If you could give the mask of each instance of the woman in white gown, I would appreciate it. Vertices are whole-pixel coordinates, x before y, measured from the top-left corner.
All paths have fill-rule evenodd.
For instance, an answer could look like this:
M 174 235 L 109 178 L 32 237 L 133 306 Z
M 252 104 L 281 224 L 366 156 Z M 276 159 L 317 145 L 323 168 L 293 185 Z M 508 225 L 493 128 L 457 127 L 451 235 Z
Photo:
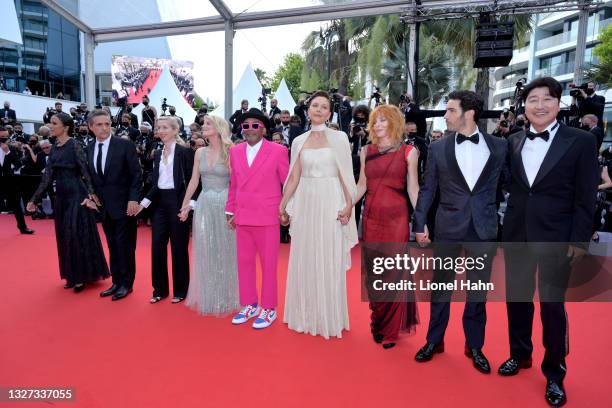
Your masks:
M 350 148 L 346 134 L 326 127 L 325 122 L 331 117 L 331 101 L 327 93 L 319 91 L 311 96 L 308 112 L 311 122 L 311 130 L 296 138 L 292 144 L 291 165 L 278 213 L 283 223 L 290 221 L 291 245 L 287 278 L 284 314 L 284 321 L 292 330 L 322 336 L 327 339 L 331 336 L 342 338 L 342 330 L 349 330 L 346 283 L 346 272 L 351 266 L 351 249 L 358 241 L 355 223 L 349 221 L 353 215 L 353 200 L 356 189 L 353 175 Z
M 197 201 L 194 213 L 192 254 L 193 262 L 192 274 L 185 305 L 204 315 L 224 316 L 232 313 L 239 308 L 237 266 L 235 232 L 227 227 L 225 212 L 230 175 L 229 164 L 229 150 L 232 145 L 229 125 L 224 119 L 214 116 L 205 116 L 202 131 L 203 135 L 209 142 L 208 146 L 197 150 L 194 161 L 194 168 L 183 203 L 180 215 L 181 219 L 186 219 L 190 210 L 189 203 L 201 179 L 202 189 Z

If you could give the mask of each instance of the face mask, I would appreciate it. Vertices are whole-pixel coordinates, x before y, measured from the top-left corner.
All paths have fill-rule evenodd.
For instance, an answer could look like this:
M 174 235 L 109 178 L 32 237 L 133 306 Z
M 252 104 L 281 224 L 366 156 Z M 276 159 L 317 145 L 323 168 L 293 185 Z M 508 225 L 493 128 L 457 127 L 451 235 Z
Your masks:
M 279 118 L 275 118 L 277 119 L 274 119 L 275 124 L 278 125 L 282 122 L 281 121 Z
M 131 122 L 122 122 L 122 126 L 127 127 L 129 127 L 130 123 Z
M 520 127 L 524 127 L 525 123 L 525 121 L 521 119 L 518 119 L 516 122 L 516 126 Z
M 175 110 L 171 110 L 169 111 L 171 115 L 173 115 L 177 112 Z
M 6 105 L 5 103 L 4 108 L 5 109 L 7 109 L 7 111 L 10 107 L 10 105 Z
M 32 146 L 38 145 L 36 144 L 38 143 L 37 140 L 31 140 L 33 141 L 29 141 L 29 145 Z
M 143 105 L 148 106 L 149 102 L 147 101 L 143 101 L 143 103 L 142 101 Z
M 131 107 L 129 108 L 127 108 L 127 112 L 130 113 L 131 113 L 132 109 Z
M 590 126 L 586 125 L 582 125 L 581 128 L 584 130 L 588 131 L 590 130 Z
M 80 135 L 84 136 L 88 135 L 88 130 L 80 130 L 79 133 Z
M 585 90 L 585 93 L 590 96 L 591 95 L 593 95 L 595 91 L 594 89 L 589 88 Z
M 409 132 L 408 135 L 409 138 L 415 138 L 417 137 L 417 133 L 415 132 Z

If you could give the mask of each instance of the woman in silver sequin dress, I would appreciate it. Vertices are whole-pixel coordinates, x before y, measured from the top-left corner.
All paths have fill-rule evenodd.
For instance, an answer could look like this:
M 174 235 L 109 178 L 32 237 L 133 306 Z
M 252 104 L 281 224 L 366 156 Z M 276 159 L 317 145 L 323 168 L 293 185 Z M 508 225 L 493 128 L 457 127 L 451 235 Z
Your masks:
M 190 210 L 189 202 L 198 185 L 200 176 L 202 184 L 202 189 L 194 209 L 192 256 L 193 260 L 191 280 L 186 300 L 186 305 L 204 315 L 226 316 L 239 308 L 238 285 L 235 232 L 227 227 L 225 212 L 230 175 L 229 168 L 229 149 L 232 145 L 229 125 L 224 119 L 214 116 L 205 116 L 202 134 L 209 141 L 209 146 L 200 149 L 196 152 L 192 176 L 183 203 L 180 215 L 181 219 L 186 219 Z

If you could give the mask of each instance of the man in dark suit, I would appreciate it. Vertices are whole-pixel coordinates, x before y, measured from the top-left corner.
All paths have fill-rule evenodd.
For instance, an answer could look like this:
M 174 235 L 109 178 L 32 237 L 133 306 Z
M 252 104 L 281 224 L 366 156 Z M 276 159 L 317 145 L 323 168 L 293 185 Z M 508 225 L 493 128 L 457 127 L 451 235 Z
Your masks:
M 18 197 L 16 181 L 14 174 L 14 170 L 18 169 L 23 165 L 16 150 L 10 148 L 8 144 L 9 138 L 8 132 L 4 127 L 0 126 L 0 191 L 6 200 L 9 208 L 13 211 L 16 219 L 18 228 L 22 234 L 32 234 L 35 232 L 27 227 L 22 209 Z
M 103 110 L 97 110 L 89 114 L 88 121 L 90 129 L 97 139 L 88 146 L 88 164 L 95 192 L 98 200 L 97 204 L 102 206 L 103 226 L 110 254 L 110 266 L 113 283 L 111 287 L 100 294 L 102 297 L 111 296 L 113 301 L 126 297 L 131 292 L 135 276 L 136 222 L 135 216 L 139 210 L 138 201 L 142 184 L 142 174 L 135 146 L 131 141 L 111 136 L 111 117 Z
M 603 142 L 605 136 L 602 128 L 597 125 L 599 119 L 593 114 L 588 114 L 583 116 L 581 120 L 582 125 L 583 129 L 595 135 L 597 142 L 597 150 L 599 151 Z
M 16 121 L 16 112 L 12 109 L 10 109 L 10 102 L 5 100 L 4 104 L 4 108 L 0 110 L 0 126 L 14 125 Z
M 437 244 L 433 254 L 437 257 L 458 257 L 463 246 L 466 258 L 483 258 L 484 267 L 466 271 L 470 281 L 489 282 L 492 261 L 496 246 L 493 242 L 497 235 L 497 219 L 495 202 L 497 187 L 505 162 L 507 151 L 507 141 L 479 131 L 477 123 L 483 110 L 483 100 L 472 91 L 457 91 L 450 93 L 445 118 L 449 130 L 455 134 L 430 144 L 427 166 L 415 211 L 414 219 L 416 238 L 420 245 L 429 242 L 426 222 L 428 213 L 438 190 L 440 201 L 436 215 L 435 232 Z M 468 291 L 463 316 L 463 323 L 466 339 L 465 354 L 472 359 L 476 369 L 484 373 L 490 373 L 490 365 L 482 351 L 485 335 L 486 313 L 486 291 Z M 416 354 L 415 359 L 420 362 L 430 361 L 434 354 L 444 351 L 444 335 L 449 320 L 451 291 L 433 291 L 430 306 L 431 312 L 426 344 Z M 435 269 L 433 280 L 441 283 L 452 282 L 460 271 Z
M 140 131 L 137 129 L 132 127 L 131 124 L 132 124 L 130 114 L 128 113 L 124 113 L 121 119 L 120 125 L 117 129 L 116 134 L 117 137 L 125 138 L 132 141 L 132 142 L 136 143 L 140 136 Z
M 561 406 L 567 401 L 563 381 L 567 370 L 565 360 L 568 350 L 568 325 L 564 303 L 564 299 L 572 264 L 585 254 L 591 235 L 599 177 L 595 137 L 590 133 L 558 123 L 556 119 L 560 106 L 562 87 L 555 79 L 548 77 L 534 80 L 523 89 L 525 111 L 530 123 L 530 131 L 513 135 L 508 139 L 510 180 L 507 190 L 510 194 L 504 219 L 503 240 L 512 243 L 504 248 L 506 270 L 507 306 L 510 348 L 510 358 L 501 365 L 498 371 L 502 376 L 516 375 L 521 368 L 531 367 L 533 346 L 531 338 L 534 309 L 533 301 L 536 268 L 545 354 L 541 368 L 547 379 L 545 397 L 550 406 Z
M 281 110 L 278 106 L 277 107 L 278 103 L 277 99 L 273 98 L 270 102 L 270 110 L 268 114 L 269 118 L 271 119 L 277 114 L 281 114 Z
M 572 106 L 576 106 L 578 111 L 578 116 L 582 117 L 587 114 L 594 114 L 598 119 L 597 125 L 603 128 L 603 115 L 605 107 L 605 97 L 595 93 L 595 89 L 596 87 L 594 82 L 589 82 L 586 89 L 577 88 L 578 95 L 572 100 Z
M 241 138 L 241 130 L 240 125 L 242 122 L 242 115 L 248 111 L 248 104 L 250 103 L 245 99 L 241 101 L 241 109 L 236 110 L 230 117 L 229 121 L 232 126 L 232 134 L 237 138 Z

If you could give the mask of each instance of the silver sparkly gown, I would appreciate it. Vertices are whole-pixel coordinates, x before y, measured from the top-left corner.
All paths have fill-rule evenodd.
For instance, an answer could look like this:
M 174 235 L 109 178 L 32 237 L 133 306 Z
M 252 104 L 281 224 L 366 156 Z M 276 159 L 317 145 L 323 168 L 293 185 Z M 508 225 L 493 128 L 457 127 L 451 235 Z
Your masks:
M 202 191 L 199 196 L 194 213 L 192 251 L 193 261 L 192 274 L 185 305 L 205 315 L 224 316 L 230 314 L 239 308 L 239 300 L 235 232 L 227 228 L 225 212 L 230 175 L 228 167 L 220 161 L 209 169 L 206 159 L 206 149 L 200 157 L 200 173 L 202 184 Z

